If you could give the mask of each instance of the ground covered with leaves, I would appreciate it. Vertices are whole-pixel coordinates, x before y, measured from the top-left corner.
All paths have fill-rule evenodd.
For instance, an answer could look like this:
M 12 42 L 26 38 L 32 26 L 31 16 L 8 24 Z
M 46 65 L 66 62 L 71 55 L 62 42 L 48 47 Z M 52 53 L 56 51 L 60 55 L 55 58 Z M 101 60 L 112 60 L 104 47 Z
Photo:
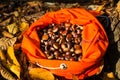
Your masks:
M 2 0 L 0 2 L 0 79 L 4 80 L 8 79 L 6 80 L 40 80 L 40 78 L 47 80 L 53 80 L 53 79 L 57 80 L 61 80 L 61 78 L 57 76 L 55 76 L 49 72 L 43 69 L 40 69 L 36 68 L 32 70 L 31 69 L 35 67 L 37 67 L 36 66 L 28 62 L 26 56 L 22 51 L 21 48 L 22 34 L 28 29 L 31 24 L 37 20 L 43 15 L 48 12 L 55 11 L 66 8 L 83 8 L 101 11 L 101 15 L 105 16 L 111 20 L 109 21 L 105 19 L 107 18 L 103 18 L 97 17 L 98 19 L 105 28 L 110 40 L 110 44 L 109 51 L 107 51 L 108 54 L 111 53 L 109 56 L 105 57 L 105 67 L 100 75 L 92 77 L 86 80 L 118 80 L 114 75 L 113 66 L 117 63 L 114 63 L 114 59 L 110 62 L 109 60 L 113 54 L 115 50 L 111 51 L 112 46 L 119 40 L 119 35 L 118 35 L 120 31 L 119 29 L 115 29 L 115 33 L 114 30 L 108 29 L 108 26 L 113 26 L 113 28 L 118 25 L 119 19 L 118 14 L 119 16 L 120 7 L 117 7 L 116 9 L 117 3 L 117 1 L 108 0 L 110 1 L 104 0 L 67 0 L 64 1 L 60 0 L 56 1 L 52 0 L 45 0 L 41 1 L 41 0 L 36 1 L 20 0 L 10 0 L 6 1 Z M 39 79 L 35 79 L 35 77 L 36 75 L 40 77 Z M 78 80 L 77 78 L 73 78 L 73 80 Z M 117 54 L 120 52 L 118 51 L 115 53 Z M 107 21 L 109 23 L 106 25 Z M 114 11 L 118 10 L 117 11 L 117 12 Z M 109 66 L 111 65 L 112 67 Z

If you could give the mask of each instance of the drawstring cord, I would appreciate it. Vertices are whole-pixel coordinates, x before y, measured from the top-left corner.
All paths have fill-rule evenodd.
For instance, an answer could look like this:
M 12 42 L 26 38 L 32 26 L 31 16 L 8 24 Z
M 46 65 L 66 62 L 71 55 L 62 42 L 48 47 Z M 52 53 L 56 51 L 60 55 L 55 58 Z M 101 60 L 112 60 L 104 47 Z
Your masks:
M 61 63 L 59 67 L 54 67 L 56 68 L 52 67 L 48 67 L 40 65 L 38 62 L 34 63 L 38 66 L 42 68 L 49 69 L 59 69 L 63 70 L 67 69 L 67 65 L 65 63 Z

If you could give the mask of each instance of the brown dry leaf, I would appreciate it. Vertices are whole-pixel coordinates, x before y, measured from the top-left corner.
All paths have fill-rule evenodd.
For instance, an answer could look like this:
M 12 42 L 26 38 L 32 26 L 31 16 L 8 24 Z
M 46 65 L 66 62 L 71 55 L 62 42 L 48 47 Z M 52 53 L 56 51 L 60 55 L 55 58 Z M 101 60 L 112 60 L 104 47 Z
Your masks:
M 9 38 L 4 37 L 0 38 L 0 49 L 3 50 L 8 50 L 6 49 L 10 46 L 13 46 L 17 39 L 16 37 L 12 38 Z
M 19 15 L 18 11 L 15 11 L 10 14 L 14 14 L 15 17 L 18 17 Z
M 41 3 L 37 1 L 33 1 L 31 2 L 27 2 L 31 7 L 35 7 L 36 6 L 41 5 Z
M 12 74 L 5 69 L 7 68 L 4 68 L 0 63 L 0 72 L 1 76 L 5 78 L 7 80 L 18 80 L 16 78 L 11 75 Z
M 6 31 L 3 31 L 2 33 L 4 37 L 13 38 L 14 36 Z
M 29 24 L 26 22 L 22 22 L 20 25 L 20 31 L 23 32 L 29 28 Z
M 9 33 L 14 34 L 16 34 L 18 31 L 18 27 L 16 23 L 15 23 L 8 25 L 7 28 L 9 32 Z
M 41 68 L 33 68 L 29 70 L 29 73 L 32 79 L 35 80 L 54 80 L 54 77 L 52 73 L 45 69 Z
M 5 20 L 0 23 L 0 26 L 5 26 L 10 23 L 11 19 L 12 18 L 9 18 Z

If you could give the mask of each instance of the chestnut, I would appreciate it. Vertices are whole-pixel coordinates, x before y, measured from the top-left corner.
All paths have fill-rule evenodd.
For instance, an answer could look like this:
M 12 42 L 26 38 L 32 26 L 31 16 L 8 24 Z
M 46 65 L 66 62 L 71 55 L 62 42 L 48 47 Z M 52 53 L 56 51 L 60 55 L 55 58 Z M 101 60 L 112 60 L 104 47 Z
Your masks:
M 62 53 L 62 57 L 65 57 L 67 55 L 64 53 Z
M 39 42 L 44 43 L 44 41 L 42 40 Z
M 48 40 L 49 36 L 46 34 L 45 33 L 42 37 L 42 40 Z
M 72 54 L 72 53 L 68 51 L 67 53 L 66 51 L 66 55 L 71 56 Z
M 68 60 L 73 61 L 75 61 L 75 59 L 76 58 L 72 57 Z
M 54 53 L 55 57 L 58 57 L 60 54 L 61 53 L 57 50 L 55 50 Z
M 49 59 L 53 59 L 54 57 L 53 53 L 52 55 L 51 53 L 50 55 L 46 57 Z
M 75 43 L 78 44 L 82 41 L 81 40 L 80 38 L 74 38 Z
M 57 37 L 56 42 L 60 42 L 60 38 L 58 38 Z
M 82 50 L 80 49 L 76 49 L 75 52 L 75 54 L 81 54 L 82 52 Z
M 75 43 L 74 48 L 77 49 L 81 48 L 81 46 L 76 44 Z
M 64 42 L 63 44 L 62 42 L 61 47 L 65 53 L 66 52 L 70 50 L 69 49 Z
M 78 59 L 78 61 L 81 61 L 82 57 L 83 56 L 79 56 Z
M 66 55 L 65 58 L 65 60 L 69 61 L 70 60 L 70 56 L 68 55 Z
M 51 31 L 54 29 L 50 28 L 49 28 L 47 33 L 49 34 L 54 32 Z
M 48 45 L 48 41 L 44 41 L 45 46 L 47 46 Z
M 48 52 L 50 51 L 46 50 L 44 52 L 46 55 L 50 53 Z
M 43 48 L 46 50 L 50 50 L 50 45 L 48 45 Z
M 76 25 L 81 29 L 79 30 L 83 30 L 83 26 L 79 25 Z
M 52 37 L 53 33 L 54 32 L 50 32 L 48 33 L 49 37 Z
M 53 40 L 49 40 L 48 43 L 48 45 L 52 45 L 55 41 Z
M 65 30 L 60 33 L 64 36 L 66 36 L 67 32 L 67 30 Z
M 72 23 L 66 22 L 65 22 L 64 26 L 65 24 L 65 29 L 68 30 L 70 28 L 71 24 Z
M 79 29 L 76 30 L 77 34 L 81 34 L 82 31 Z
M 78 38 L 78 34 L 75 32 L 70 33 L 72 34 L 72 36 L 76 38 L 77 36 Z
M 73 36 L 71 34 L 67 34 L 66 39 L 67 42 L 70 42 L 72 40 Z
M 58 31 L 58 27 L 56 25 L 55 27 L 54 25 L 53 30 L 54 33 Z
M 70 52 L 74 52 L 74 49 L 73 46 L 70 50 Z
M 83 26 L 79 25 L 73 24 L 70 23 L 70 20 L 67 20 L 67 21 L 60 24 L 52 24 L 48 25 L 48 27 L 44 29 L 40 29 L 42 30 L 38 32 L 40 39 L 41 44 L 40 45 L 41 50 L 44 52 L 48 59 L 54 59 L 63 60 L 76 61 L 80 61 L 82 56 L 82 48 L 81 43 L 82 39 L 81 35 L 82 35 Z
M 71 27 L 71 30 L 74 31 L 76 29 L 77 25 L 73 24 Z
M 62 36 L 60 39 L 59 44 L 64 43 L 65 42 L 65 38 Z
M 59 56 L 58 59 L 60 60 L 64 60 L 65 58 L 61 56 Z
M 53 42 L 53 46 L 56 50 L 57 49 L 61 46 L 58 45 L 60 44 L 56 42 L 54 44 Z
M 60 35 L 53 34 L 51 37 L 52 40 L 56 40 L 59 36 Z
M 82 47 L 80 45 L 76 45 L 74 46 L 75 50 L 75 54 L 81 54 L 82 52 Z
M 56 49 L 54 47 L 50 47 L 50 51 L 54 51 Z
M 60 47 L 59 49 L 59 52 L 62 53 L 63 53 L 63 51 Z

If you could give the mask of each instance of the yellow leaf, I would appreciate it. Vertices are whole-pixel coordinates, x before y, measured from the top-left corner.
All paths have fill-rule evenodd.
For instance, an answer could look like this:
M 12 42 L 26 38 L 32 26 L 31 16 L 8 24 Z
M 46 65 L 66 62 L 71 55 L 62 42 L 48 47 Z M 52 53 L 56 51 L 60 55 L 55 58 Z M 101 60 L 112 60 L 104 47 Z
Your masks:
M 14 34 L 16 34 L 18 31 L 18 27 L 16 23 L 15 23 L 8 25 L 7 28 L 9 32 L 9 33 Z
M 105 4 L 101 5 L 95 10 L 99 12 L 104 8 Z
M 14 64 L 18 66 L 20 66 L 20 65 L 15 56 L 14 52 L 14 48 L 10 46 L 9 46 L 7 50 L 7 53 L 10 59 L 12 60 L 13 64 Z
M 11 64 L 10 69 L 14 74 L 16 74 L 19 79 L 20 79 L 20 66 L 12 65 Z
M 10 59 L 11 60 L 12 60 L 12 62 L 11 64 L 9 60 L 8 62 L 9 66 L 9 68 L 13 73 L 17 75 L 18 78 L 20 78 L 20 65 L 15 56 L 14 49 L 14 48 L 9 46 L 7 50 L 7 53 Z
M 108 74 L 107 72 L 107 77 L 110 78 L 115 78 L 113 72 L 109 72 Z
M 118 1 L 117 5 L 116 10 L 120 11 L 120 1 Z
M 4 53 L 3 54 L 2 50 L 0 50 L 0 59 L 2 60 L 6 60 Z
M 22 32 L 28 29 L 29 28 L 29 24 L 26 22 L 22 22 L 20 25 L 20 31 Z
M 29 70 L 29 73 L 32 79 L 35 80 L 54 80 L 54 77 L 52 73 L 45 69 L 41 68 L 33 68 Z
M 12 76 L 12 74 L 5 68 L 0 64 L 0 73 L 2 77 L 3 77 L 7 80 L 16 80 L 16 78 Z

